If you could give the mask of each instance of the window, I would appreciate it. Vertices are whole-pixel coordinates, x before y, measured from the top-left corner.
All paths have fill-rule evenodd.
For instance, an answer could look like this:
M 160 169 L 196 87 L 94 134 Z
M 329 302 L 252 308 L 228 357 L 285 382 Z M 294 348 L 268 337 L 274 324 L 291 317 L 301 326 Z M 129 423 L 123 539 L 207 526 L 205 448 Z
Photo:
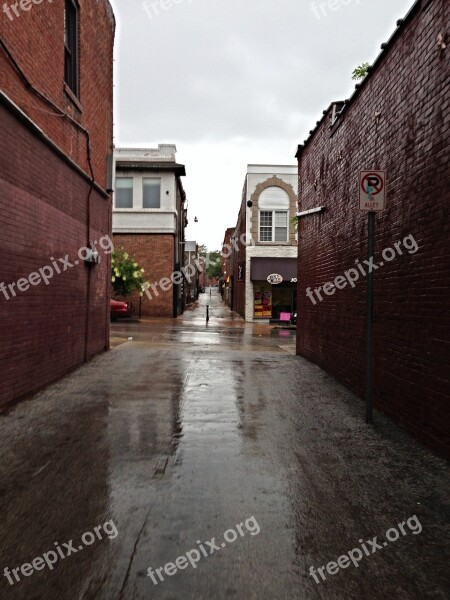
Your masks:
M 133 178 L 116 178 L 116 208 L 133 208 Z
M 272 186 L 264 189 L 258 200 L 259 210 L 259 242 L 287 242 L 289 238 L 289 208 L 290 200 L 286 191 L 278 186 Z
M 288 211 L 260 211 L 260 242 L 288 242 Z
M 65 0 L 65 82 L 72 92 L 77 96 L 79 91 L 78 72 L 78 6 L 75 0 Z
M 161 180 L 157 178 L 143 178 L 143 209 L 161 208 L 161 203 L 160 199 L 161 197 Z
M 273 213 L 266 211 L 260 211 L 260 241 L 267 241 L 271 242 L 273 238 L 272 239 L 273 227 Z
M 283 211 L 284 212 L 275 211 L 275 242 L 284 242 L 288 241 L 288 213 Z

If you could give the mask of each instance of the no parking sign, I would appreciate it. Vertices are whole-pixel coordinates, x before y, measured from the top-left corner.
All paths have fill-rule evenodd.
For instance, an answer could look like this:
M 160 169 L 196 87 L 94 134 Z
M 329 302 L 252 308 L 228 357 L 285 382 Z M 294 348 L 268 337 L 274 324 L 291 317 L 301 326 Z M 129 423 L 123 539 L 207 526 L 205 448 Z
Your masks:
M 380 212 L 385 209 L 386 199 L 386 175 L 385 171 L 361 171 L 359 181 L 359 195 L 360 209 L 368 213 L 368 259 L 367 264 L 373 263 L 375 252 L 375 240 L 376 212 Z M 374 275 L 373 270 L 370 270 L 367 279 L 367 313 L 366 326 L 367 330 L 366 341 L 366 423 L 373 423 L 373 392 L 374 370 L 374 346 L 373 327 L 374 305 Z
M 360 200 L 360 208 L 362 211 L 373 212 L 379 212 L 385 210 L 386 196 L 386 175 L 385 171 L 362 171 L 360 174 L 360 184 L 359 188 Z

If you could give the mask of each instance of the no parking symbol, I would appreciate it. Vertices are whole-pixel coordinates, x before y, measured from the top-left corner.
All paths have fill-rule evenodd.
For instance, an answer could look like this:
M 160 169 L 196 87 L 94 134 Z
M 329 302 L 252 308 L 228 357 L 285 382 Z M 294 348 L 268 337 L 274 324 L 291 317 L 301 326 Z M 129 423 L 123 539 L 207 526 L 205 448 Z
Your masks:
M 360 198 L 360 209 L 364 211 L 373 212 L 378 212 L 385 209 L 386 193 L 385 195 L 386 181 L 386 176 L 385 171 L 364 171 L 360 173 L 360 184 L 359 188 Z

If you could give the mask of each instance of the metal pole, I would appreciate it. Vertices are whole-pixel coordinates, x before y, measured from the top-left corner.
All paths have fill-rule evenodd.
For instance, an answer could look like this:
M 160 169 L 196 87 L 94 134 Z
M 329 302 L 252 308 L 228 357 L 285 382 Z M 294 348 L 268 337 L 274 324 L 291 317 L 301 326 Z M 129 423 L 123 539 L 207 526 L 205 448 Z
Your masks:
M 366 423 L 373 423 L 373 369 L 374 365 L 373 356 L 373 327 L 374 305 L 374 278 L 373 269 L 370 269 L 368 276 L 367 299 L 367 320 L 366 357 L 367 361 L 366 370 Z M 373 260 L 375 247 L 375 212 L 368 212 L 368 257 L 369 263 Z
M 209 306 L 205 307 L 207 308 L 206 317 L 206 321 L 208 324 L 209 320 Z

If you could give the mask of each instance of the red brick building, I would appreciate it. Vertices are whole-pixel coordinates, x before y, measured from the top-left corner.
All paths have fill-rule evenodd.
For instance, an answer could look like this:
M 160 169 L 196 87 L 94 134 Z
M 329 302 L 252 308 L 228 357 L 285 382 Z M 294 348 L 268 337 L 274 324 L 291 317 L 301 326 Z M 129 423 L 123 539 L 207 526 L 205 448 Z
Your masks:
M 108 0 L 28 4 L 18 15 L 2 13 L 0 20 L 0 282 L 0 370 L 2 377 L 0 392 L 0 408 L 42 388 L 109 346 L 109 283 L 111 240 L 111 204 L 107 172 L 108 160 L 112 152 L 113 52 L 115 20 Z M 84 260 L 96 244 L 102 261 L 98 264 Z
M 376 216 L 375 287 L 375 404 L 418 437 L 444 452 L 449 451 L 450 329 L 449 317 L 450 227 L 448 212 L 450 197 L 450 46 L 448 38 L 450 27 L 450 10 L 447 0 L 423 0 L 416 2 L 388 42 L 368 74 L 348 102 L 334 104 L 326 111 L 306 142 L 298 148 L 300 213 L 318 210 L 300 217 L 298 279 L 298 353 L 319 365 L 363 398 L 365 387 L 365 332 L 367 279 L 359 268 L 367 257 L 367 214 L 359 211 L 359 172 L 365 170 L 385 170 L 387 174 L 387 209 Z M 360 272 L 359 280 L 352 285 L 339 278 L 352 268 Z M 313 291 L 320 288 L 321 301 Z
M 186 174 L 184 165 L 176 163 L 176 145 L 160 144 L 158 148 L 138 149 L 115 149 L 115 185 L 113 219 L 113 240 L 116 248 L 122 248 L 132 256 L 145 271 L 145 278 L 152 286 L 141 299 L 137 292 L 131 296 L 135 314 L 151 317 L 175 318 L 183 312 L 185 306 L 188 282 L 181 271 L 184 265 L 185 228 L 187 224 L 186 196 L 181 179 Z
M 233 275 L 233 279 L 230 309 L 235 311 L 245 319 L 246 299 L 246 265 L 247 261 L 246 248 L 246 243 L 247 222 L 246 215 L 248 208 L 246 204 L 247 192 L 247 177 L 244 183 L 242 198 L 235 229 L 233 235 L 234 241 L 231 259 L 231 266 Z
M 231 239 L 234 233 L 235 229 L 234 227 L 226 229 L 222 246 L 221 256 L 223 285 L 223 298 L 226 304 L 231 308 L 232 300 L 233 274 L 232 272 L 231 257 L 233 252 L 233 248 Z

